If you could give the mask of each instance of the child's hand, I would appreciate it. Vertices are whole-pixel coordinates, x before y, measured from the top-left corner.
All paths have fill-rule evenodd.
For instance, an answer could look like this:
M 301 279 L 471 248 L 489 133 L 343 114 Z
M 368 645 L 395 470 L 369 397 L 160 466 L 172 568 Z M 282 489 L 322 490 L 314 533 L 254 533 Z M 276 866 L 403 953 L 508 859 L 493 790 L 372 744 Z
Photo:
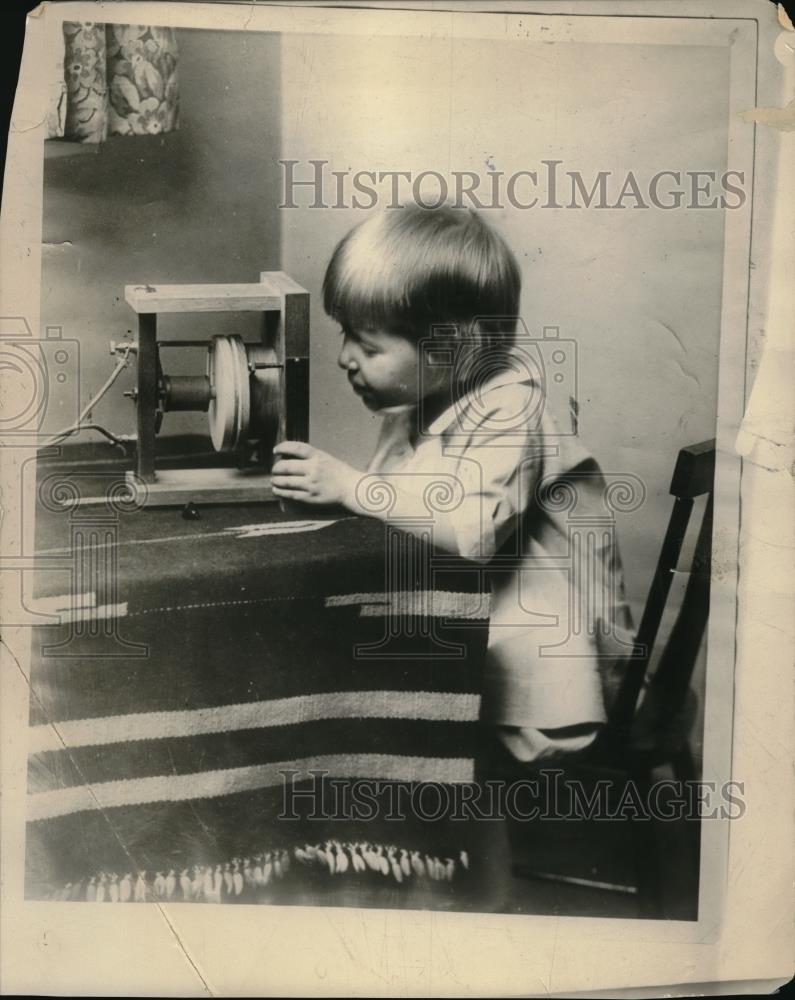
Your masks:
M 353 495 L 361 473 L 344 462 L 323 451 L 303 442 L 283 441 L 274 448 L 275 462 L 272 469 L 272 489 L 276 496 L 319 505 L 336 504 L 347 504 Z

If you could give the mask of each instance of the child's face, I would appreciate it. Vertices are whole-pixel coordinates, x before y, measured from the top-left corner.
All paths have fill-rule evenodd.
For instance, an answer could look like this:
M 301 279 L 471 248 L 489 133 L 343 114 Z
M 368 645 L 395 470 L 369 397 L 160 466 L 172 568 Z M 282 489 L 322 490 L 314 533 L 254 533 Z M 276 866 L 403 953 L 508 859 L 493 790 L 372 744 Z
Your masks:
M 420 380 L 420 353 L 417 345 L 408 338 L 381 330 L 358 330 L 342 329 L 343 340 L 337 363 L 346 371 L 350 385 L 369 409 L 376 410 L 410 404 L 418 404 L 421 392 L 425 396 L 441 387 L 435 384 L 445 379 L 445 373 L 435 368 L 427 368 Z

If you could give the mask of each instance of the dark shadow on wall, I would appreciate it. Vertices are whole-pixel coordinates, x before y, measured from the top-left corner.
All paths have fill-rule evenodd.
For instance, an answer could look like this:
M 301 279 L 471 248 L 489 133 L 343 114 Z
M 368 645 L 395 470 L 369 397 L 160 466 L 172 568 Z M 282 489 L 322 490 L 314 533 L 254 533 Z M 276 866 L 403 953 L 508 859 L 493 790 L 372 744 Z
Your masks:
M 255 282 L 260 271 L 280 268 L 279 172 L 281 104 L 280 83 L 280 37 L 276 34 L 179 30 L 180 128 L 161 136 L 114 136 L 93 149 L 80 148 L 72 155 L 52 155 L 54 143 L 45 143 L 41 326 L 62 326 L 63 336 L 81 341 L 80 397 L 84 404 L 111 370 L 108 340 L 119 340 L 135 329 L 135 316 L 123 299 L 125 284 L 181 282 Z M 162 326 L 169 336 L 211 336 L 214 332 L 256 334 L 256 317 L 170 317 Z M 132 433 L 134 422 L 133 406 L 120 393 L 133 385 L 132 372 L 126 372 L 98 408 L 93 417 L 118 433 Z M 200 351 L 169 352 L 168 366 L 172 372 L 203 372 L 204 359 Z M 168 414 L 162 432 L 205 431 L 206 417 L 192 414 Z

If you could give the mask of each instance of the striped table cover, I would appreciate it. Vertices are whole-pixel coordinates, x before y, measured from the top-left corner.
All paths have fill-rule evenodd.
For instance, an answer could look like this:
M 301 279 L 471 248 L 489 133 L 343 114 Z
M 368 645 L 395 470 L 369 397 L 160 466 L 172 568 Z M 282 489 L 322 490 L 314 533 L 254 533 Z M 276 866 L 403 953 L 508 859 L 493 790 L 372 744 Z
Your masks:
M 403 792 L 429 782 L 447 789 L 473 782 L 481 734 L 477 715 L 489 609 L 480 574 L 469 564 L 438 560 L 430 546 L 375 520 L 284 515 L 275 504 L 204 507 L 198 519 L 186 519 L 178 509 L 131 509 L 110 486 L 110 503 L 86 507 L 71 501 L 107 487 L 103 479 L 70 486 L 48 475 L 40 483 L 36 551 L 48 568 L 37 574 L 35 611 L 48 623 L 34 629 L 31 669 L 28 788 L 27 889 L 28 898 L 122 901 L 154 900 L 312 902 L 395 905 L 395 892 L 416 901 L 445 898 L 452 907 L 478 858 L 472 825 L 438 814 L 433 822 L 411 816 L 390 823 L 380 808 L 375 816 L 308 817 L 321 785 L 308 771 L 323 771 L 325 781 L 363 779 L 404 783 Z M 301 819 L 280 819 L 290 788 L 314 793 L 299 799 Z

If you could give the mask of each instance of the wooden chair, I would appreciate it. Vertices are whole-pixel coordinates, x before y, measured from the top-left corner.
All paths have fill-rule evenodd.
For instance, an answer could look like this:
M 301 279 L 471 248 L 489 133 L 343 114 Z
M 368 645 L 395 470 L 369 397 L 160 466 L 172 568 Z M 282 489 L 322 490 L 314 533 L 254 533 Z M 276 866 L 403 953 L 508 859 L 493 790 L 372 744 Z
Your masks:
M 619 774 L 623 782 L 633 781 L 642 798 L 651 785 L 654 770 L 668 765 L 679 782 L 690 782 L 698 777 L 689 742 L 696 703 L 690 685 L 709 616 L 715 444 L 714 439 L 679 451 L 670 489 L 674 504 L 633 649 L 610 712 L 608 723 L 590 750 L 568 762 L 538 763 L 528 770 L 560 767 L 581 772 Z M 637 897 L 641 916 L 661 917 L 661 873 L 653 821 L 631 820 L 636 874 L 635 885 L 618 884 L 535 869 L 533 864 L 514 864 L 514 874 L 633 894 Z M 683 601 L 651 679 L 647 677 L 649 664 L 656 655 L 655 645 L 695 501 L 706 494 L 707 498 Z M 687 829 L 685 862 L 689 867 L 695 919 L 697 912 L 697 885 L 699 865 L 700 836 L 698 820 L 685 820 Z

